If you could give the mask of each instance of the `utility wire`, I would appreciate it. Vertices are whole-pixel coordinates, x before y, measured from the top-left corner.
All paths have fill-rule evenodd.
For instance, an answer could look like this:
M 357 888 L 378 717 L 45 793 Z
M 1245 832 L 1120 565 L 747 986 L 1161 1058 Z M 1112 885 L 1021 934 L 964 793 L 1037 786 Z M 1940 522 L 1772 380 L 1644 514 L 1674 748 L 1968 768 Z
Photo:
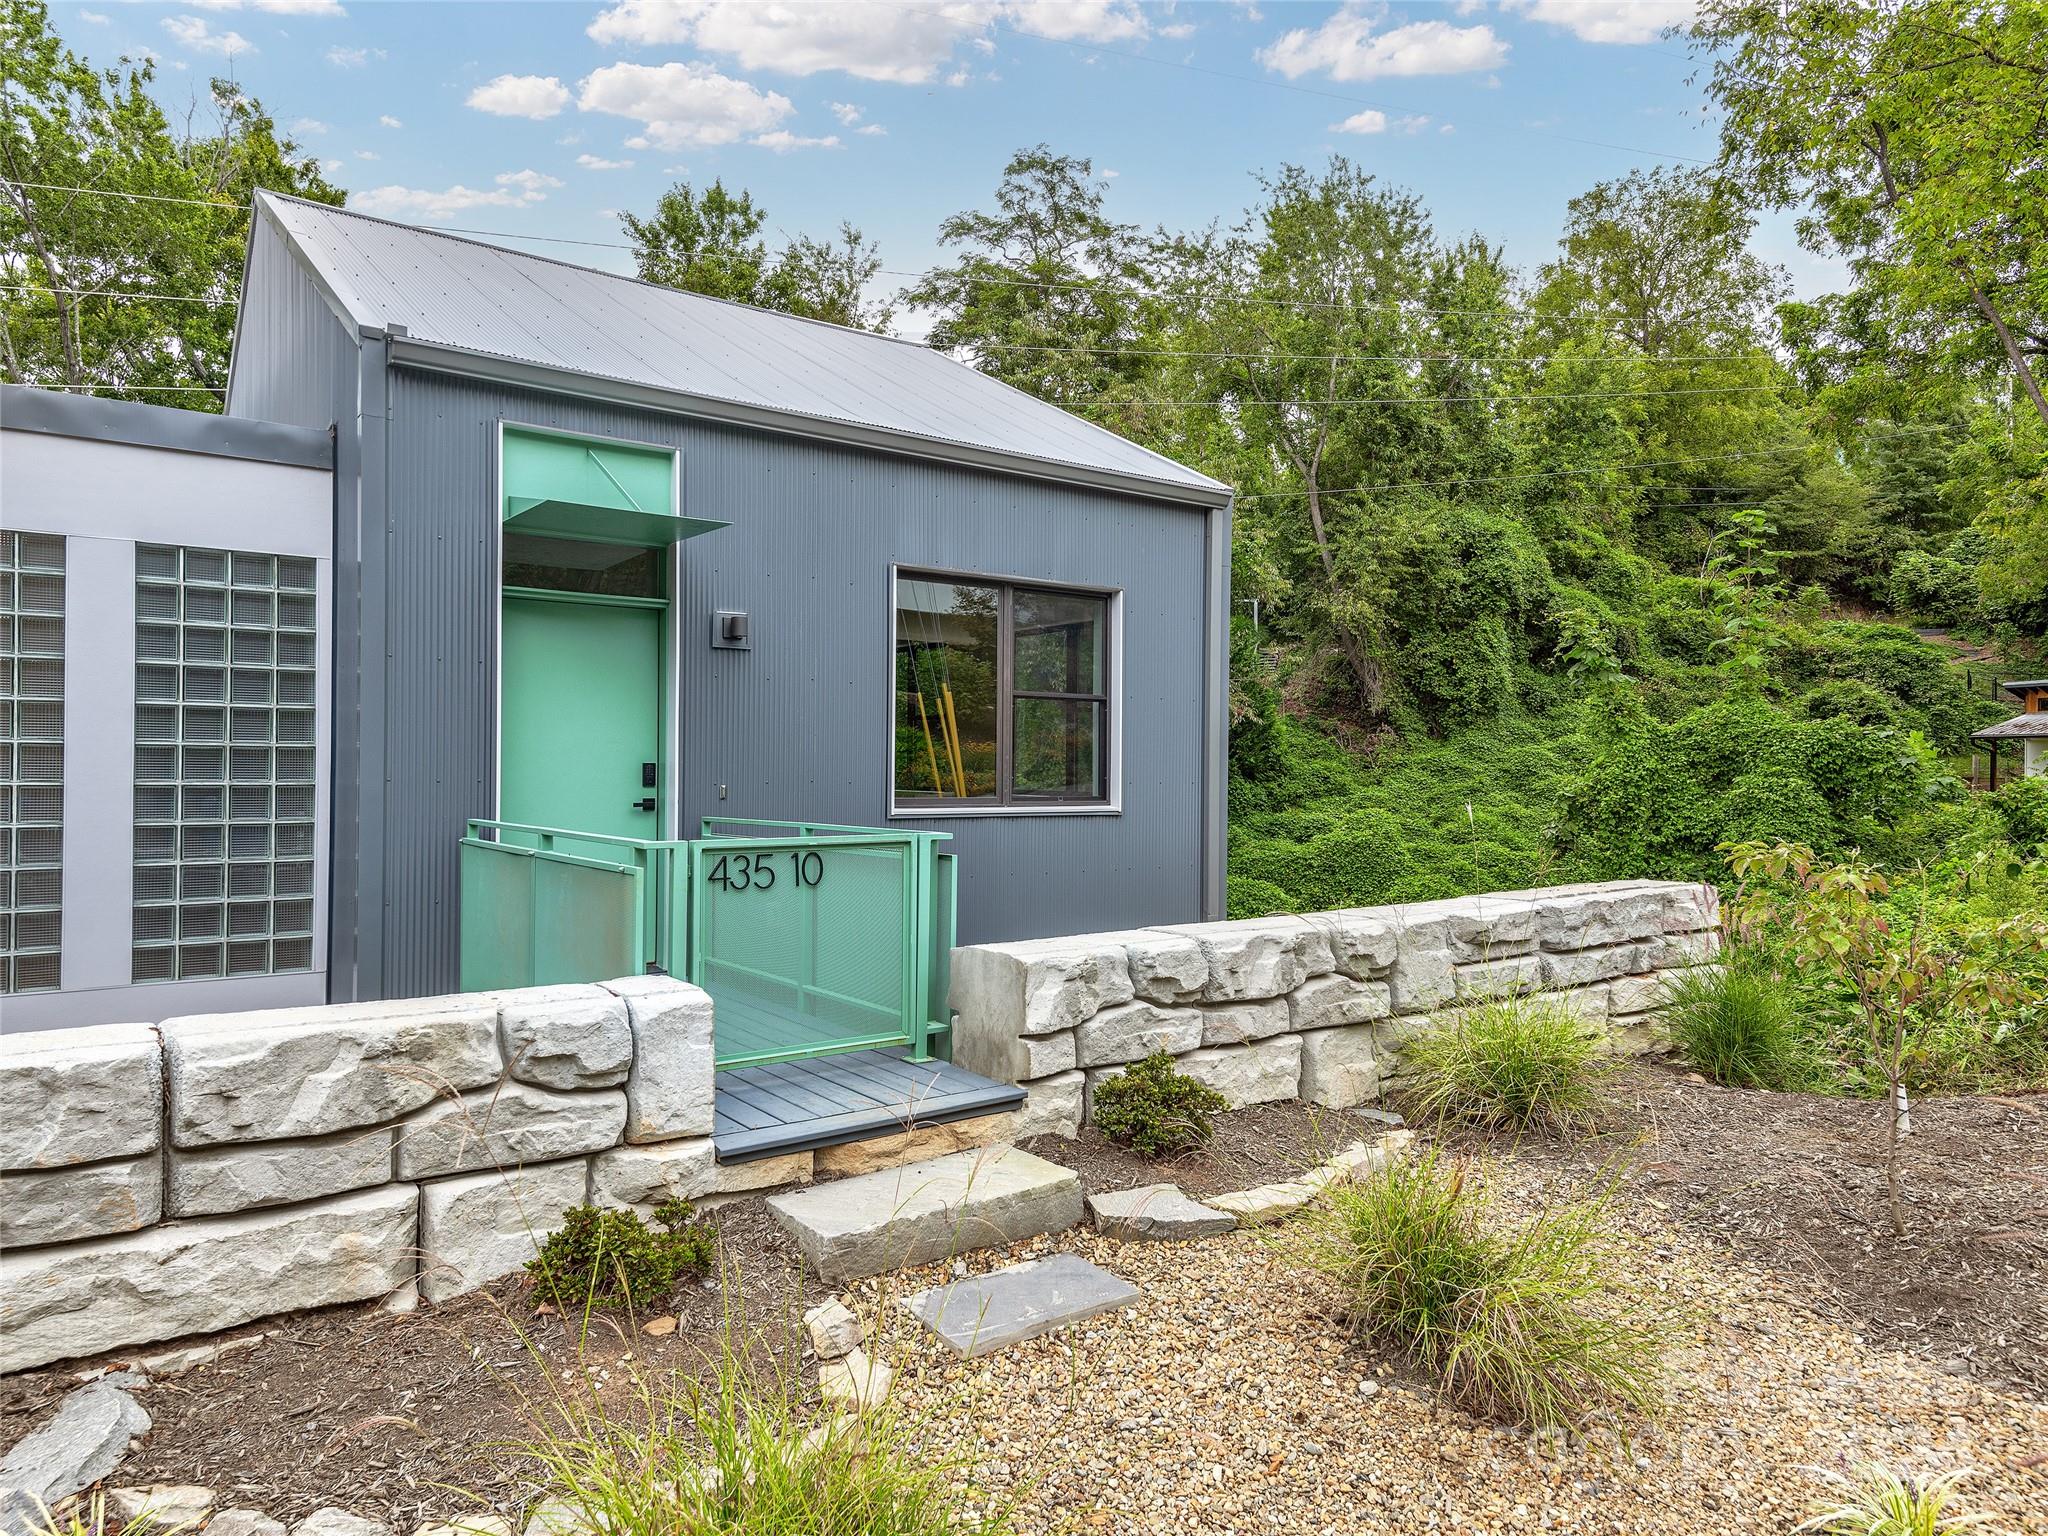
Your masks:
M 0 292 L 44 293 L 73 297 L 216 305 L 237 303 L 233 298 L 212 298 L 199 296 L 162 294 L 146 291 L 95 289 L 54 288 L 38 284 L 0 284 Z

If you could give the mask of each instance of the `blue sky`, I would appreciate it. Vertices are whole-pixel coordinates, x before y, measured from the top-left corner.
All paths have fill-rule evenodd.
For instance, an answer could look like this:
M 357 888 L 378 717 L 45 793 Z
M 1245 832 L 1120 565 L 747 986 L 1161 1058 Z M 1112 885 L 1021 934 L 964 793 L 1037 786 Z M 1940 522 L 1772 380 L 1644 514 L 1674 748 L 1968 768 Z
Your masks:
M 778 231 L 827 233 L 847 219 L 879 241 L 890 287 L 943 256 L 935 232 L 945 214 L 987 204 L 1007 155 L 1037 141 L 1093 159 L 1117 219 L 1186 228 L 1240 215 L 1259 171 L 1343 153 L 1422 198 L 1442 235 L 1481 231 L 1526 270 L 1551 255 L 1570 196 L 1633 167 L 1712 157 L 1716 134 L 1683 44 L 1658 34 L 1691 0 L 1447 0 L 1443 3 L 1146 3 L 1142 0 L 620 0 L 610 5 L 528 0 L 184 0 L 52 7 L 66 40 L 98 64 L 122 52 L 154 54 L 165 102 L 181 107 L 212 73 L 231 73 L 325 161 L 356 207 L 408 221 L 592 241 L 619 240 L 615 209 L 645 210 L 671 181 L 723 179 L 752 191 Z M 1797 249 L 1786 218 L 1761 225 L 1755 244 L 1808 295 L 1834 285 L 1832 272 Z M 624 271 L 625 251 L 507 240 L 503 243 Z

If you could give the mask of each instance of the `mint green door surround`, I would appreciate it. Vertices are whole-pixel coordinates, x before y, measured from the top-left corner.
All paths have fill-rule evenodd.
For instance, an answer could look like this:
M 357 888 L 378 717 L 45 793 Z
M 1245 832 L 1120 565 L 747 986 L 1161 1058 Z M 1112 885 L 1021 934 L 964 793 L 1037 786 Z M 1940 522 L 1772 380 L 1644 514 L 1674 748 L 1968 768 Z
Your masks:
M 509 590 L 503 596 L 499 817 L 508 822 L 610 836 L 650 838 L 662 835 L 661 804 L 667 754 L 662 750 L 664 605 Z

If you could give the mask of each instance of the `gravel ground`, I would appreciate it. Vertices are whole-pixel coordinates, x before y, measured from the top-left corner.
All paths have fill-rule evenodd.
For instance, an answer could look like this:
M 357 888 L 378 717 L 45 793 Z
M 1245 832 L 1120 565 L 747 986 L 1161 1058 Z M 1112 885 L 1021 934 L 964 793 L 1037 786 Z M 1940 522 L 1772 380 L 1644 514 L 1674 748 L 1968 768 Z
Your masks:
M 1188 1246 L 1118 1245 L 1081 1232 L 971 1259 L 973 1271 L 1064 1248 L 1130 1278 L 1146 1295 L 1136 1307 L 985 1359 L 963 1363 L 909 1322 L 892 1298 L 947 1278 L 939 1269 L 860 1287 L 861 1303 L 887 1320 L 886 1356 L 900 1368 L 896 1397 L 920 1437 L 973 1452 L 991 1498 L 1017 1500 L 1020 1532 L 1356 1532 L 1789 1533 L 1825 1488 L 1815 1469 L 1876 1459 L 1914 1470 L 1982 1468 L 1969 1487 L 2012 1533 L 2048 1533 L 2048 1405 L 1948 1374 L 1868 1343 L 1803 1306 L 1794 1287 L 1643 1207 L 1622 1218 L 1634 1241 L 1618 1262 L 1619 1283 L 1637 1305 L 1673 1314 L 1668 1410 L 1656 1424 L 1594 1433 L 1574 1443 L 1500 1429 L 1440 1407 L 1391 1360 L 1349 1339 L 1331 1283 L 1290 1266 L 1266 1235 L 1242 1232 Z M 1497 1175 L 1509 1203 L 1536 1199 L 1534 1177 L 1508 1169 Z

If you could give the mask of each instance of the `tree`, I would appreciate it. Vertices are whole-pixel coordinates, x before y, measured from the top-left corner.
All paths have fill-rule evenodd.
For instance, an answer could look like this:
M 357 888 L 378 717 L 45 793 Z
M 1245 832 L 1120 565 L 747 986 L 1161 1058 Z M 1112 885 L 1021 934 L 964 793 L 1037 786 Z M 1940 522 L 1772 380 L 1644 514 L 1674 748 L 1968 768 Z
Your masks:
M 889 306 L 868 299 L 867 288 L 881 267 L 877 248 L 854 225 L 843 223 L 835 240 L 798 235 L 773 259 L 760 233 L 768 215 L 744 188 L 734 193 L 716 179 L 700 195 L 688 182 L 677 182 L 662 194 L 649 218 L 623 212 L 620 221 L 634 249 L 637 276 L 651 283 L 862 329 L 884 330 L 891 319 Z
M 1692 29 L 1695 51 L 1711 60 L 1710 90 L 1723 109 L 1721 166 L 1751 197 L 1771 206 L 1812 205 L 1799 231 L 1808 248 L 1846 256 L 1866 300 L 1884 313 L 1881 326 L 1906 347 L 1945 354 L 1951 365 L 1984 374 L 2003 366 L 2046 423 L 2048 410 L 2038 370 L 2048 353 L 2048 72 L 2048 7 L 1983 0 L 1704 0 Z
M 254 190 L 261 187 L 337 204 L 344 198 L 257 103 L 225 79 L 211 82 L 209 126 L 174 128 L 148 90 L 155 77 L 150 63 L 96 72 L 52 31 L 43 0 L 15 0 L 0 19 L 0 274 L 0 361 L 12 382 L 95 390 L 213 410 L 225 401 L 232 328 Z
M 1057 155 L 1042 144 L 1016 153 L 1006 164 L 992 211 L 962 211 L 941 223 L 940 243 L 963 249 L 955 264 L 934 268 L 904 294 L 905 301 L 936 315 L 929 339 L 934 347 L 964 353 L 979 369 L 1040 398 L 1092 415 L 1101 396 L 1127 390 L 1147 373 L 1149 359 L 1133 344 L 1148 282 L 1142 247 L 1131 226 L 1113 223 L 1105 214 L 1103 187 L 1086 158 Z

